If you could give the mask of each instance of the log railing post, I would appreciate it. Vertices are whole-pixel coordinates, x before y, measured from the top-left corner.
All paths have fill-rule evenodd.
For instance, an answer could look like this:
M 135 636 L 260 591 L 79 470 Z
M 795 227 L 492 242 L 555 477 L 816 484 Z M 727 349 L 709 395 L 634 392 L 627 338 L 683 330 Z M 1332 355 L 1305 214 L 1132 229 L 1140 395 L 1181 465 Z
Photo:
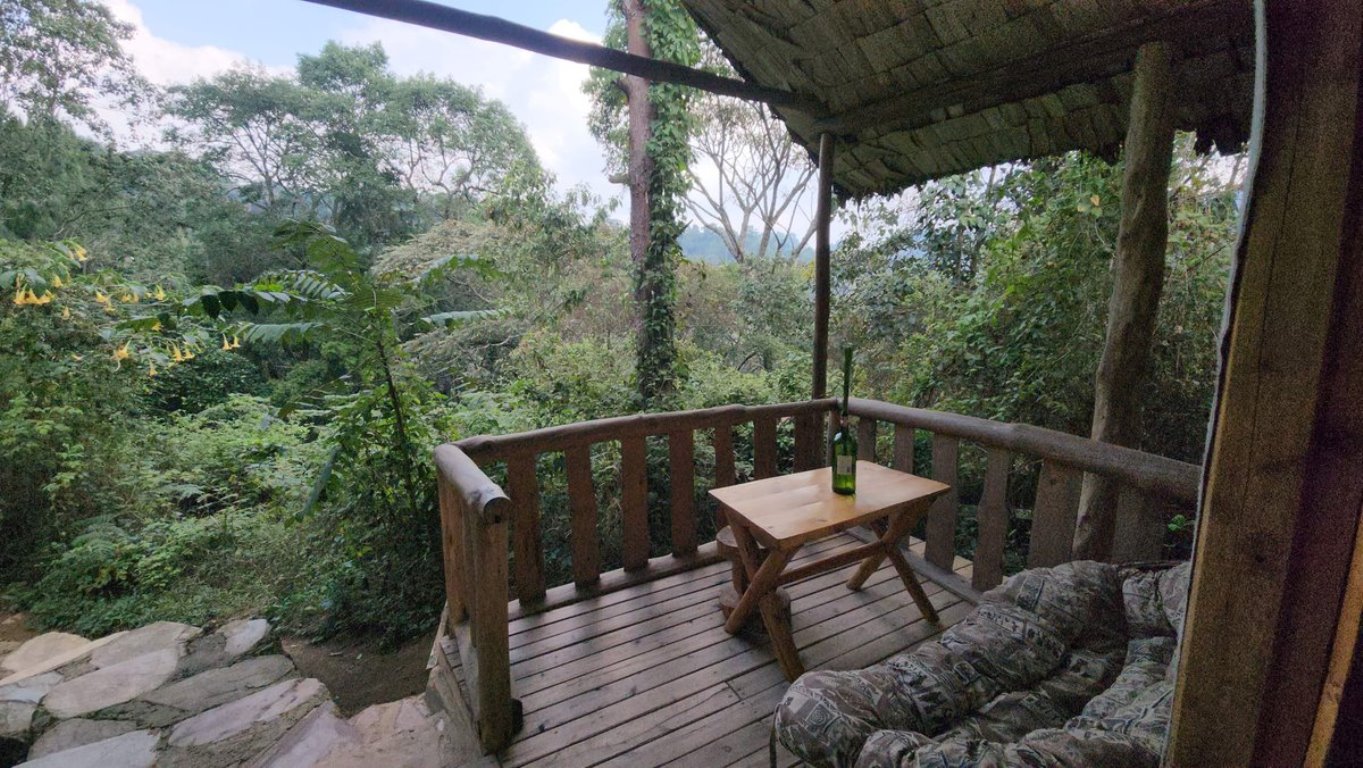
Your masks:
M 456 641 L 469 695 L 466 702 L 484 752 L 493 753 L 508 744 L 515 732 L 517 706 L 511 691 L 508 615 L 509 607 L 507 518 L 513 513 L 510 499 L 455 445 L 443 445 L 436 448 L 435 459 L 442 514 L 442 535 L 445 541 L 446 573 L 457 576 L 457 584 L 447 579 L 450 629 Z
M 694 480 L 695 468 L 694 445 L 694 432 L 687 430 L 673 432 L 668 434 L 671 511 L 672 553 L 678 556 L 694 553 L 698 546 Z
M 715 469 L 714 486 L 718 488 L 733 485 L 736 481 L 735 459 L 733 441 L 733 425 L 727 422 L 714 426 L 713 447 L 715 458 Z
M 572 540 L 572 566 L 574 583 L 583 586 L 597 582 L 600 574 L 600 546 L 598 528 L 598 509 L 595 486 L 593 481 L 590 444 L 570 447 L 564 451 L 570 505 Z
M 636 570 L 646 567 L 649 555 L 648 497 L 647 474 L 647 440 L 642 436 L 634 436 L 620 440 L 621 458 L 622 560 L 625 571 Z
M 929 510 L 926 532 L 926 543 L 925 558 L 932 564 L 950 571 L 955 557 L 955 534 L 959 507 L 958 474 L 959 439 L 945 435 L 934 433 L 932 444 L 932 471 L 933 479 L 951 486 L 951 490 L 936 499 Z
M 507 485 L 513 509 L 515 568 L 517 595 L 522 602 L 534 602 L 543 598 L 546 590 L 540 520 L 539 490 L 536 455 L 530 451 L 511 455 L 506 461 Z
M 876 449 L 877 423 L 875 419 L 864 417 L 858 420 L 857 455 L 858 459 L 872 462 L 876 462 Z
M 776 437 L 776 417 L 763 415 L 755 418 L 753 424 L 754 475 L 756 479 L 760 479 L 775 476 L 776 472 L 776 456 L 777 450 Z

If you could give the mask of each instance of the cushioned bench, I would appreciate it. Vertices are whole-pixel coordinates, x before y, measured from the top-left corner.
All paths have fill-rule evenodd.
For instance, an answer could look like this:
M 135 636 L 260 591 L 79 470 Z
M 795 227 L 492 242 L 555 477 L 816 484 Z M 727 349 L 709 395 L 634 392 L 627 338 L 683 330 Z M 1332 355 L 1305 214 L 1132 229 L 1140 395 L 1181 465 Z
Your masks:
M 845 768 L 906 768 L 910 766 L 1158 766 L 1168 725 L 1174 678 L 1173 660 L 1186 599 L 1188 565 L 1121 566 L 1092 562 L 1078 562 L 1020 573 L 984 595 L 973 613 L 932 641 L 880 664 L 858 671 L 818 671 L 805 674 L 786 693 L 775 714 L 776 735 L 787 748 L 814 766 Z

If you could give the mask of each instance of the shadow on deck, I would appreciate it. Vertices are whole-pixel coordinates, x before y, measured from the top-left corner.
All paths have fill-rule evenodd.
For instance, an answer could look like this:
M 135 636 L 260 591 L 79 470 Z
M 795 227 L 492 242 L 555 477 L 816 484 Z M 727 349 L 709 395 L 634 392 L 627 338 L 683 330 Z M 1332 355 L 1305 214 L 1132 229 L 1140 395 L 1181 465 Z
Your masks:
M 721 562 L 512 621 L 509 627 L 512 689 L 524 708 L 524 725 L 496 759 L 501 766 L 629 766 L 766 766 L 771 717 L 788 684 L 767 645 L 725 633 L 717 601 L 718 590 L 730 580 L 729 565 Z M 930 639 L 968 614 L 974 605 L 924 577 L 924 587 L 942 620 L 938 625 L 925 622 L 888 562 L 856 593 L 843 586 L 852 566 L 790 586 L 795 641 L 807 669 L 854 669 L 873 664 Z M 807 547 L 795 562 L 853 547 L 862 542 L 849 534 L 842 534 Z M 450 640 L 441 639 L 442 663 L 458 663 Z M 971 562 L 956 558 L 956 573 L 970 580 Z M 782 750 L 779 765 L 795 765 L 795 758 Z M 914 539 L 911 549 L 921 556 L 923 543 Z

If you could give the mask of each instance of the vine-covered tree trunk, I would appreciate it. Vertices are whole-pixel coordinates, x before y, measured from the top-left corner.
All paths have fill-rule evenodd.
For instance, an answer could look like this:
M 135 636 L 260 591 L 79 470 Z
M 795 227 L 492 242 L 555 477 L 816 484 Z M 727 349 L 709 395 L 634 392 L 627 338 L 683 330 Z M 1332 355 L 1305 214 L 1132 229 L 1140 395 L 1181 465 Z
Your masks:
M 624 76 L 624 87 L 628 110 L 628 183 L 630 195 L 630 251 L 636 274 L 635 296 L 638 326 L 636 375 L 640 397 L 646 404 L 672 389 L 674 384 L 671 365 L 673 338 L 672 309 L 661 289 L 659 272 L 667 265 L 652 263 L 651 186 L 655 164 L 648 150 L 652 135 L 653 110 L 649 94 L 649 81 L 637 76 Z M 646 13 L 643 0 L 623 0 L 628 52 L 650 58 Z

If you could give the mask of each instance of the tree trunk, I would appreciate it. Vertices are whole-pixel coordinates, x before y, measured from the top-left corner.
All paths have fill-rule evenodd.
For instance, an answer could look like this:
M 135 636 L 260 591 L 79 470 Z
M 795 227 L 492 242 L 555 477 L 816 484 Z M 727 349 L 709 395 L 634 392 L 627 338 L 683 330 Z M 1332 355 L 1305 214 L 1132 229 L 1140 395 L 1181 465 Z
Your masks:
M 637 76 L 626 76 L 624 80 L 628 109 L 628 182 L 630 194 L 630 251 L 636 274 L 635 299 L 637 329 L 636 376 L 640 397 L 646 403 L 652 401 L 662 388 L 654 363 L 657 356 L 654 348 L 657 344 L 655 324 L 650 322 L 653 307 L 658 300 L 658 288 L 650 261 L 651 227 L 651 207 L 650 185 L 654 169 L 654 162 L 648 151 L 651 134 L 652 109 L 649 97 L 649 81 Z M 623 0 L 629 54 L 651 57 L 646 28 L 646 11 L 641 0 Z
M 1174 130 L 1171 93 L 1173 49 L 1168 43 L 1157 42 L 1141 45 L 1136 58 L 1129 124 L 1125 142 L 1120 224 L 1113 264 L 1113 287 L 1110 301 L 1105 344 L 1095 383 L 1095 400 L 1091 438 L 1104 442 L 1133 447 L 1140 437 L 1140 395 L 1146 376 L 1164 276 L 1168 228 L 1167 198 Z M 1106 560 L 1112 552 L 1118 487 L 1111 481 L 1088 474 L 1084 479 L 1072 552 L 1076 559 Z

